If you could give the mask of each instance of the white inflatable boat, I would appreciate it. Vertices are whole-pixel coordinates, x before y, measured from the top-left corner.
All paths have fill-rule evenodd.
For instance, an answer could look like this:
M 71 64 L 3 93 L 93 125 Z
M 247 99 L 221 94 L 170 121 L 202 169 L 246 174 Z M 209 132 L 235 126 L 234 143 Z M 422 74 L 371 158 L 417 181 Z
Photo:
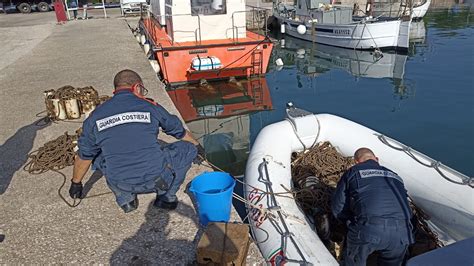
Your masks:
M 263 256 L 268 263 L 275 264 L 286 263 L 322 265 L 337 265 L 338 263 L 318 237 L 313 226 L 291 197 L 283 197 L 282 193 L 293 187 L 291 180 L 291 153 L 307 149 L 319 142 L 329 141 L 343 156 L 352 156 L 355 150 L 361 147 L 368 147 L 374 151 L 383 166 L 390 168 L 402 177 L 409 194 L 417 206 L 421 208 L 431 217 L 429 223 L 445 244 L 454 242 L 474 236 L 474 180 L 392 139 L 359 124 L 337 116 L 326 114 L 315 115 L 293 107 L 289 107 L 286 120 L 269 125 L 262 129 L 253 145 L 247 164 L 245 178 L 247 185 L 245 193 L 250 214 L 249 218 L 253 234 Z

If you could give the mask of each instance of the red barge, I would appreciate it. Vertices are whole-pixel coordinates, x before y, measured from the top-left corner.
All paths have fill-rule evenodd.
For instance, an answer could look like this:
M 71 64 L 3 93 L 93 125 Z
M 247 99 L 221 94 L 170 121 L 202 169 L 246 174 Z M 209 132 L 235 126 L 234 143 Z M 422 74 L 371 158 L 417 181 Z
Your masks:
M 256 29 L 265 27 L 267 10 L 253 8 L 247 11 L 243 0 L 151 0 L 151 12 L 142 15 L 138 25 L 137 40 L 140 40 L 154 68 L 168 86 L 173 86 L 205 80 L 225 79 L 232 77 L 246 77 L 259 76 L 266 73 L 272 49 L 272 43 L 266 34 L 260 34 L 249 30 L 250 26 Z M 249 24 L 249 18 L 253 22 Z

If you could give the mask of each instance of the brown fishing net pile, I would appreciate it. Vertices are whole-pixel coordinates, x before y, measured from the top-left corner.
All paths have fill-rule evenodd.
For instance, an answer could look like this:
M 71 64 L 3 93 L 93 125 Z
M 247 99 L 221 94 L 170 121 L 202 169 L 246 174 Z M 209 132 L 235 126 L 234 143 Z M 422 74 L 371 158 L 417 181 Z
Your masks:
M 352 157 L 343 157 L 329 142 L 323 142 L 307 151 L 293 154 L 292 159 L 292 177 L 295 189 L 294 190 L 295 199 L 307 216 L 315 225 L 318 235 L 332 254 L 340 261 L 343 244 L 347 229 L 344 224 L 339 223 L 331 214 L 331 198 L 335 190 L 337 183 L 346 170 L 355 164 Z M 411 256 L 417 255 L 442 246 L 441 242 L 433 231 L 431 231 L 426 221 L 430 218 L 412 203 L 410 203 L 416 222 L 416 243 L 410 247 Z
M 52 100 L 58 100 L 60 104 L 64 106 L 64 101 L 73 99 L 77 100 L 79 110 L 81 114 L 86 114 L 93 110 L 96 106 L 101 104 L 112 97 L 105 95 L 99 95 L 97 91 L 94 87 L 90 86 L 84 87 L 78 87 L 76 88 L 70 85 L 66 85 L 55 90 L 51 89 L 51 90 L 44 91 L 45 97 L 45 101 L 46 109 L 48 116 L 51 120 L 58 120 L 58 115 Z
M 298 192 L 296 195 L 297 200 L 303 208 L 304 211 L 316 214 L 321 212 L 330 213 L 330 199 L 340 178 L 344 172 L 354 164 L 352 158 L 344 158 L 329 142 L 325 142 L 309 150 L 298 154 L 294 154 L 294 159 L 292 162 L 292 173 L 293 181 Z

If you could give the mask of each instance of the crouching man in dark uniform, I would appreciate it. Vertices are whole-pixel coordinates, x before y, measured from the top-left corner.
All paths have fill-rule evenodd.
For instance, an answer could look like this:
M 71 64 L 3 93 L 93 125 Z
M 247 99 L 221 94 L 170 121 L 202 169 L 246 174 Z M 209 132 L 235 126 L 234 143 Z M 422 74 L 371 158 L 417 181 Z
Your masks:
M 407 193 L 402 180 L 396 173 L 378 164 L 378 159 L 369 148 L 359 148 L 353 156 L 357 164 L 351 168 L 341 177 L 332 200 L 332 211 L 335 217 L 342 222 L 348 224 L 348 231 L 346 239 L 346 248 L 344 254 L 343 265 L 365 265 L 368 256 L 375 251 L 379 253 L 377 265 L 402 265 L 409 244 L 413 244 L 412 226 L 410 222 L 412 215 L 408 202 Z
M 157 197 L 154 203 L 155 207 L 167 209 L 176 209 L 178 202 L 176 193 L 183 182 L 193 160 L 197 154 L 197 142 L 183 126 L 179 118 L 169 113 L 162 107 L 150 100 L 143 97 L 144 89 L 140 76 L 132 70 L 124 70 L 115 75 L 114 82 L 114 96 L 109 100 L 96 108 L 83 124 L 83 131 L 78 142 L 79 151 L 74 164 L 72 183 L 69 191 L 71 198 L 80 198 L 82 194 L 82 179 L 92 163 L 105 175 L 108 185 L 115 195 L 117 204 L 127 213 L 134 210 L 138 207 L 137 194 L 156 192 Z M 157 139 L 160 127 L 167 135 L 170 135 L 182 140 L 162 147 Z

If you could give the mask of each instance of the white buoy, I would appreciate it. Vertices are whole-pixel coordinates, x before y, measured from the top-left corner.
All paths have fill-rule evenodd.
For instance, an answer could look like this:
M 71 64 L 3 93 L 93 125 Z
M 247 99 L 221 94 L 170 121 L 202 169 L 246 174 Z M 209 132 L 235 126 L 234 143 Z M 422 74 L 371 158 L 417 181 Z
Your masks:
M 159 73 L 160 69 L 160 66 L 157 60 L 149 60 L 150 63 L 152 67 L 155 72 L 155 73 Z
M 284 64 L 281 58 L 278 58 L 275 62 L 277 66 L 283 66 Z
M 304 58 L 306 50 L 305 52 L 305 49 L 301 48 L 299 49 L 298 49 L 296 53 L 297 53 L 297 57 L 300 58 Z
M 138 42 L 142 41 L 140 40 L 141 38 L 141 34 L 137 33 L 135 36 L 137 42 Z
M 148 53 L 150 50 L 150 44 L 149 43 L 145 43 L 143 46 L 145 54 L 149 54 Z
M 285 39 L 281 39 L 280 42 L 280 44 L 281 48 L 285 48 Z
M 64 102 L 67 118 L 71 119 L 75 119 L 80 118 L 81 112 L 80 114 L 79 105 L 77 99 L 67 99 L 69 100 L 65 100 Z
M 306 26 L 301 24 L 301 26 L 300 24 L 297 28 L 297 32 L 302 35 L 303 35 L 305 34 L 307 29 L 306 30 Z
M 143 35 L 141 35 L 140 40 L 140 41 L 143 46 L 146 42 L 146 37 L 143 33 Z
M 63 105 L 60 101 L 59 99 L 52 99 L 52 101 L 54 108 L 54 113 L 57 119 L 61 120 L 65 120 L 67 118 L 65 109 Z
M 282 23 L 281 26 L 280 30 L 282 34 L 285 34 L 286 31 L 285 24 Z
M 223 0 L 213 0 L 211 3 L 211 8 L 214 10 L 222 10 L 223 8 Z

